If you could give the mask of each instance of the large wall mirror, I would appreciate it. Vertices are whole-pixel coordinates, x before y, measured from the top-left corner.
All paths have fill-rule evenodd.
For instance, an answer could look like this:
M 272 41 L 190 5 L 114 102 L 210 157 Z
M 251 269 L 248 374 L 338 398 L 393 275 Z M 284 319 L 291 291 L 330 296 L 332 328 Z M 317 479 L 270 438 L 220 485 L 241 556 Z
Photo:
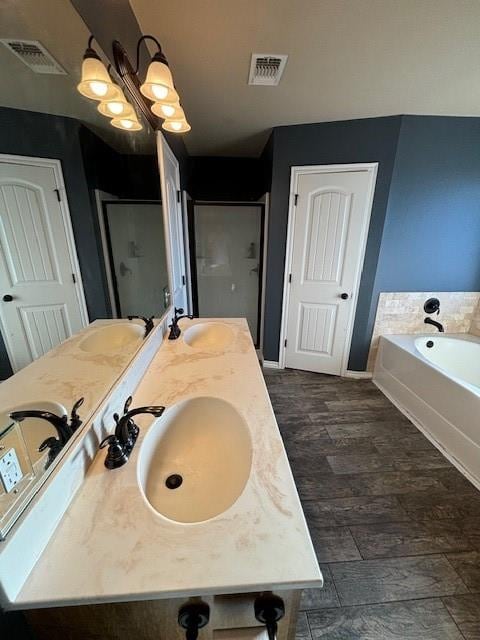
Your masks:
M 0 380 L 5 391 L 20 375 L 22 389 L 28 390 L 27 366 L 94 321 L 136 315 L 163 319 L 170 307 L 172 284 L 157 148 L 157 134 L 139 112 L 135 113 L 141 129 L 130 131 L 116 128 L 98 107 L 100 103 L 86 98 L 77 91 L 85 47 L 93 30 L 69 0 L 42 2 L 20 0 L 0 6 L 0 259 Z M 14 449 L 22 474 L 43 477 L 50 467 L 47 457 L 38 454 L 38 445 L 49 436 L 48 425 L 13 424 L 8 415 L 22 394 L 0 393 L 0 453 Z M 84 425 L 135 353 L 134 348 L 110 373 L 92 368 L 92 379 L 99 381 L 88 389 L 80 413 Z M 0 480 L 0 521 L 2 508 L 12 509 L 11 489 Z M 53 386 L 51 398 L 44 398 L 52 412 L 57 402 L 70 410 Z M 106 57 L 105 51 L 97 44 L 97 49 Z M 118 36 L 112 32 L 109 43 Z
M 76 87 L 80 80 L 82 60 L 90 31 L 70 0 L 42 3 L 20 0 L 12 7 L 0 9 L 0 65 L 2 72 L 0 95 L 0 379 L 5 379 L 95 319 L 145 315 L 162 317 L 169 305 L 170 288 L 155 132 L 137 110 L 136 116 L 142 128 L 137 131 L 125 131 L 112 126 L 111 119 L 100 112 L 99 103 L 80 96 Z

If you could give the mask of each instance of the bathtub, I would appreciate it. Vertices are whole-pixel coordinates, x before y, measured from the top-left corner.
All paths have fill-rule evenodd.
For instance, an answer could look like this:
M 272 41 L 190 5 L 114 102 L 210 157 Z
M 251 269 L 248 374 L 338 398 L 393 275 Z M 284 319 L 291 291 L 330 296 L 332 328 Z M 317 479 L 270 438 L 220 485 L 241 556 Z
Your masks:
M 381 337 L 373 377 L 374 383 L 436 446 L 476 487 L 480 489 L 480 338 L 466 334 L 451 335 L 431 334 L 427 335 L 390 335 Z

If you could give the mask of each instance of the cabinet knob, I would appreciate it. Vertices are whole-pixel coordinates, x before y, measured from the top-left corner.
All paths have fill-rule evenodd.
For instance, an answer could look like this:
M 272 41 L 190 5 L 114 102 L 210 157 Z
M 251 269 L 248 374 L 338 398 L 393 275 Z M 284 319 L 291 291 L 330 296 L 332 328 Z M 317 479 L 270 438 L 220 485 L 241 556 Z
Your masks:
M 3 296 L 3 301 L 6 302 L 10 302 L 14 299 L 12 295 L 8 294 L 7 294 Z
M 346 292 L 340 294 L 340 298 L 344 300 L 347 300 L 349 297 L 348 293 L 344 293 Z

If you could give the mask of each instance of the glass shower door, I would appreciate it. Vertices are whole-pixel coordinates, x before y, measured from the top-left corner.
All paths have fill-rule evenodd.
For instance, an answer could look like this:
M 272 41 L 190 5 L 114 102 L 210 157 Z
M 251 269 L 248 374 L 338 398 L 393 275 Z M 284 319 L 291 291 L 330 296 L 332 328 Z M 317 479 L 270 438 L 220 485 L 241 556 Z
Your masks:
M 136 315 L 162 317 L 169 302 L 169 286 L 162 207 L 161 202 L 129 201 L 104 202 L 104 216 L 109 248 L 112 277 L 118 318 Z
M 259 321 L 260 311 L 263 241 L 263 205 L 196 204 L 194 208 L 194 226 L 197 309 L 199 317 L 246 317 L 254 342 L 259 345 Z

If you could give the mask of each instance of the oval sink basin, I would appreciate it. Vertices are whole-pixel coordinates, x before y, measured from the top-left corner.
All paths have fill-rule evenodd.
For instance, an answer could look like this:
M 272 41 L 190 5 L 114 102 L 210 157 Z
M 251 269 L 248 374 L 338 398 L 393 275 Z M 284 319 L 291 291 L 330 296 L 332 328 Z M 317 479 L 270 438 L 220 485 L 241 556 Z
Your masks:
M 198 397 L 186 400 L 170 408 L 152 425 L 141 446 L 137 470 L 138 480 L 144 497 L 154 510 L 168 519 L 182 523 L 194 523 L 207 520 L 223 512 L 233 505 L 243 491 L 250 474 L 252 459 L 252 445 L 248 427 L 244 419 L 231 404 L 221 399 L 212 397 Z
M 216 351 L 220 351 L 224 349 L 232 343 L 234 337 L 234 333 L 231 327 L 223 323 L 213 322 L 197 323 L 184 332 L 184 341 L 190 346 L 194 348 L 204 349 Z
M 133 346 L 141 342 L 144 336 L 144 327 L 134 323 L 116 323 L 92 330 L 79 344 L 80 349 L 86 352 L 108 354 L 115 352 L 121 351 L 128 347 L 129 349 Z

